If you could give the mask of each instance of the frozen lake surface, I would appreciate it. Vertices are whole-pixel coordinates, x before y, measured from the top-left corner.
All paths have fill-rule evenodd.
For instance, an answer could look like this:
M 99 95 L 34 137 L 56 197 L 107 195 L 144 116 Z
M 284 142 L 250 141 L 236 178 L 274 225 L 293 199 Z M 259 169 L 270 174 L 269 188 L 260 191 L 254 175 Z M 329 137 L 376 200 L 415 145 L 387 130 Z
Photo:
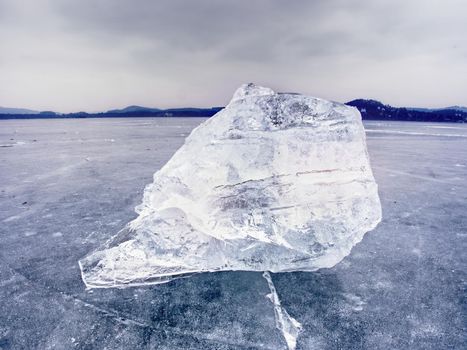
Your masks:
M 137 288 L 85 290 L 77 263 L 80 258 L 97 248 L 136 216 L 133 208 L 141 202 L 144 186 L 152 181 L 152 176 L 182 144 L 189 132 L 204 119 L 191 118 L 157 119 L 0 120 L 0 349 L 287 349 L 285 339 L 275 324 L 274 306 L 266 296 L 271 291 L 262 273 L 230 272 L 200 274 L 163 285 Z M 297 272 L 271 275 L 278 297 L 290 316 L 300 322 L 303 328 L 297 339 L 297 349 L 461 349 L 467 347 L 465 294 L 467 258 L 467 126 L 458 124 L 393 122 L 366 122 L 368 147 L 383 206 L 383 222 L 356 246 L 348 257 L 334 268 L 313 273 Z

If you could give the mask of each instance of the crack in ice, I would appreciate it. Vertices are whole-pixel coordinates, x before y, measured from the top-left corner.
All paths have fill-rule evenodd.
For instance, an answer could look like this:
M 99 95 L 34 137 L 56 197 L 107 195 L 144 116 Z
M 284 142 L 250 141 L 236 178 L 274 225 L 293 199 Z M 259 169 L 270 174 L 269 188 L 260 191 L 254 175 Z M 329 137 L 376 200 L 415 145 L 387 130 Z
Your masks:
M 266 279 L 271 293 L 267 295 L 268 299 L 273 303 L 276 323 L 276 328 L 281 331 L 285 339 L 287 346 L 289 350 L 295 350 L 298 336 L 302 328 L 302 326 L 297 320 L 290 316 L 286 310 L 282 307 L 277 293 L 270 274 L 269 272 L 265 271 L 262 276 Z
M 446 180 L 441 179 L 422 175 L 419 175 L 407 172 L 391 169 L 379 166 L 373 166 L 372 168 L 395 174 L 414 178 L 429 181 L 456 186 L 460 184 L 460 182 L 453 182 L 448 180 L 457 180 L 457 178 L 449 178 Z

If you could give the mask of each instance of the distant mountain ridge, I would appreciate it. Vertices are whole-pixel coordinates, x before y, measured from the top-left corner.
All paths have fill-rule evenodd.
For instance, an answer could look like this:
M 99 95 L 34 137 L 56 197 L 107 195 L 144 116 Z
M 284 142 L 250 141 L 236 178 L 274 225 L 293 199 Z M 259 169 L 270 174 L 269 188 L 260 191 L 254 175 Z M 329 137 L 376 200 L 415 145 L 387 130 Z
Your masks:
M 463 112 L 467 112 L 467 107 L 457 106 L 448 106 L 450 107 L 438 108 L 426 108 L 410 107 L 406 107 L 406 109 L 411 110 L 421 111 L 428 112 L 438 111 L 447 110 L 455 110 Z
M 360 111 L 363 120 L 386 120 L 409 121 L 445 122 L 467 122 L 467 107 L 451 107 L 436 109 L 394 107 L 389 105 L 385 105 L 379 101 L 368 99 L 357 99 L 346 103 L 347 105 L 355 107 Z
M 37 114 L 40 112 L 38 111 L 27 109 L 21 108 L 17 108 L 1 107 L 0 105 L 0 114 Z
M 450 109 L 457 110 L 465 112 L 467 112 L 467 107 L 457 106 L 451 106 L 444 109 Z
M 82 112 L 61 114 L 50 111 L 46 111 L 40 112 L 26 109 L 16 108 L 6 108 L 0 107 L 0 119 L 20 119 L 43 118 L 94 118 L 117 117 L 210 117 L 219 111 L 224 107 L 198 108 L 193 108 L 189 107 L 164 109 L 154 108 L 133 105 L 120 109 L 113 109 L 105 112 L 93 113 Z M 347 105 L 355 107 L 360 111 L 363 120 L 387 120 L 410 121 L 447 122 L 456 122 L 467 123 L 467 107 L 454 106 L 434 109 L 409 107 L 395 107 L 381 103 L 380 101 L 369 99 L 356 99 L 346 103 Z
M 150 113 L 154 112 L 158 112 L 162 110 L 161 109 L 155 108 L 151 108 L 134 105 L 119 109 L 115 109 L 107 111 L 106 113 L 125 113 L 142 112 L 146 113 L 146 112 Z
M 120 109 L 115 109 L 104 112 L 89 113 L 85 112 L 62 113 L 62 114 L 50 111 L 45 111 L 41 112 L 35 111 L 31 113 L 26 110 L 18 108 L 0 110 L 0 119 L 30 119 L 53 118 L 91 118 L 120 117 L 209 117 L 215 114 L 224 107 L 196 108 L 188 107 L 164 109 L 152 108 L 133 105 Z

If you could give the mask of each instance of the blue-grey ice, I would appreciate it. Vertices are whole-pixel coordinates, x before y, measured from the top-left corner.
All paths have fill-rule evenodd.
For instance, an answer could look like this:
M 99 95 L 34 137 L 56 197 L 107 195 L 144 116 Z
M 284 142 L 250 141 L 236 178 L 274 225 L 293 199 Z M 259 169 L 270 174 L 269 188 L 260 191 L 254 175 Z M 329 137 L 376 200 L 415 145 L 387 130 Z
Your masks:
M 206 118 L 92 118 L 80 119 L 0 120 L 0 145 L 20 141 L 25 144 L 0 148 L 0 328 L 0 349 L 142 349 L 218 350 L 263 349 L 286 350 L 288 346 L 283 333 L 277 326 L 276 306 L 266 296 L 272 290 L 260 272 L 234 272 L 204 273 L 158 285 L 129 288 L 84 289 L 77 261 L 98 248 L 135 216 L 134 207 L 141 203 L 144 187 L 183 144 L 186 136 Z M 324 349 L 351 349 L 374 350 L 399 349 L 423 350 L 465 349 L 467 342 L 465 330 L 466 309 L 465 305 L 467 217 L 467 124 L 381 121 L 364 121 L 370 158 L 384 214 L 382 222 L 359 243 L 344 260 L 333 268 L 310 272 L 269 273 L 281 308 L 302 325 L 295 342 L 297 350 Z M 52 237 L 54 232 L 62 232 L 62 237 Z
M 196 128 L 168 163 L 154 175 L 154 182 L 145 189 L 143 203 L 137 207 L 138 217 L 130 223 L 102 249 L 92 253 L 80 261 L 83 279 L 88 287 L 116 287 L 164 283 L 174 278 L 200 272 L 231 270 L 283 272 L 288 271 L 314 271 L 320 268 L 334 266 L 350 253 L 353 246 L 362 240 L 364 234 L 374 228 L 381 221 L 381 207 L 377 189 L 367 154 L 364 130 L 358 110 L 349 106 L 299 94 L 281 94 L 253 84 L 245 84 L 238 89 L 227 107 Z

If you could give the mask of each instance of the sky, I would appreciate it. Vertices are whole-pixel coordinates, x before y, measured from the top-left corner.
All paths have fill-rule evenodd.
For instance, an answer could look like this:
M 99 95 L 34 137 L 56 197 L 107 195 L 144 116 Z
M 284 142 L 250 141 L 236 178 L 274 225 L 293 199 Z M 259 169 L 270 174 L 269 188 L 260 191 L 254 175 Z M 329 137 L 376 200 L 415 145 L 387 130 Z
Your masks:
M 185 106 L 202 107 L 226 105 L 239 84 L 253 82 L 283 92 L 298 92 L 342 102 L 358 98 L 371 98 L 396 106 L 437 107 L 467 104 L 467 0 L 459 0 L 182 0 L 0 0 L 0 106 L 64 112 L 100 111 L 132 105 L 164 108 Z

